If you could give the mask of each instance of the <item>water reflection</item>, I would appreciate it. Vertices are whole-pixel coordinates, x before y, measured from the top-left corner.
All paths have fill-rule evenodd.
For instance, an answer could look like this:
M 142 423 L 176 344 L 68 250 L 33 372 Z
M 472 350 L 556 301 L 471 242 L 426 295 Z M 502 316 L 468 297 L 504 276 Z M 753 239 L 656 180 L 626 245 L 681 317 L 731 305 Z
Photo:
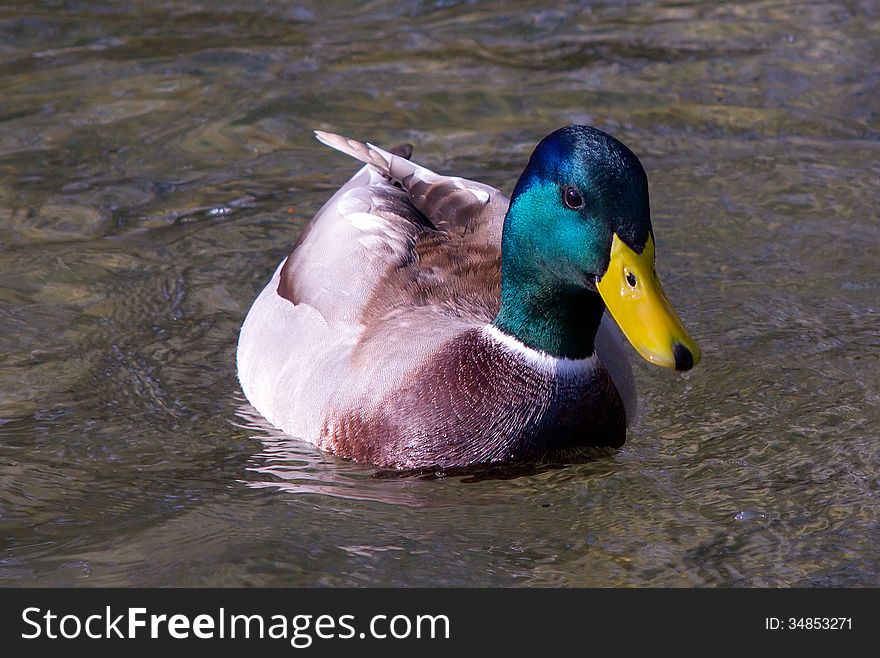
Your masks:
M 371 467 L 336 458 L 321 451 L 307 442 L 287 435 L 273 427 L 246 402 L 240 401 L 237 411 L 240 427 L 250 433 L 250 438 L 262 443 L 262 449 L 251 456 L 247 471 L 257 476 L 243 481 L 247 486 L 258 489 L 269 488 L 296 495 L 310 494 L 412 507 L 442 505 L 442 501 L 433 500 L 430 494 L 420 495 L 417 483 L 404 479 L 376 482 L 373 477 L 374 471 Z
M 242 480 L 247 486 L 255 488 L 273 488 L 292 494 L 317 494 L 353 500 L 361 500 L 412 507 L 440 507 L 453 504 L 453 500 L 445 500 L 432 483 L 444 480 L 452 480 L 463 485 L 506 481 L 523 478 L 526 486 L 531 486 L 531 478 L 560 471 L 565 478 L 564 470 L 582 465 L 581 477 L 604 477 L 620 468 L 614 461 L 615 450 L 593 449 L 570 455 L 568 461 L 556 461 L 478 465 L 464 468 L 448 469 L 431 468 L 399 471 L 382 469 L 337 458 L 320 450 L 308 442 L 287 435 L 271 425 L 240 396 L 236 412 L 238 421 L 235 426 L 247 431 L 252 439 L 260 442 L 262 449 L 251 455 L 247 471 L 260 477 Z

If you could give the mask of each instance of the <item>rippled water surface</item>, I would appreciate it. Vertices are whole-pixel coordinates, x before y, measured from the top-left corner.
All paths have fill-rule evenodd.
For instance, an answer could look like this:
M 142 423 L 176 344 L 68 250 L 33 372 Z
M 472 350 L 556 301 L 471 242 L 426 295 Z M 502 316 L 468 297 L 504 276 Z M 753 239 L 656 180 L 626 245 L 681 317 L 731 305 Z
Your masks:
M 823 586 L 880 585 L 880 312 L 880 8 L 875 2 L 599 3 L 475 2 L 136 2 L 61 1 L 0 4 L 0 585 L 350 585 Z M 705 352 L 701 366 L 686 375 L 653 369 L 632 352 L 642 411 L 623 449 L 585 464 L 520 471 L 400 477 L 334 458 L 264 427 L 242 399 L 233 366 L 237 332 L 248 306 L 312 214 L 356 166 L 316 142 L 309 131 L 320 127 L 387 145 L 410 140 L 423 164 L 510 189 L 540 137 L 566 123 L 589 123 L 615 134 L 640 156 L 649 174 L 660 271 L 668 293 Z

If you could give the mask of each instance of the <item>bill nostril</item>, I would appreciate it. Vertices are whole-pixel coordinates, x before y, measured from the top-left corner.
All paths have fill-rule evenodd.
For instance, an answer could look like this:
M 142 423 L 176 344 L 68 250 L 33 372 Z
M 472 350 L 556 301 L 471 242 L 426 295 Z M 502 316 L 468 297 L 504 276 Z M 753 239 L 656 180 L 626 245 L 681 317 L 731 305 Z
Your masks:
M 675 362 L 675 369 L 679 371 L 686 371 L 692 368 L 694 364 L 693 356 L 689 349 L 680 343 L 673 343 L 673 354 Z

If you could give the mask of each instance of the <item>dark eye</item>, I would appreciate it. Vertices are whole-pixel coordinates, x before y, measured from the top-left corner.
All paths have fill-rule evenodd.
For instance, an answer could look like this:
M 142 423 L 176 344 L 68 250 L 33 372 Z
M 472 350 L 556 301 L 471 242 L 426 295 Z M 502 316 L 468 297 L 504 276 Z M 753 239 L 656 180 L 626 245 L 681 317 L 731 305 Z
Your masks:
M 580 192 L 574 186 L 566 186 L 563 191 L 563 201 L 567 208 L 574 210 L 581 210 L 584 206 L 584 200 Z

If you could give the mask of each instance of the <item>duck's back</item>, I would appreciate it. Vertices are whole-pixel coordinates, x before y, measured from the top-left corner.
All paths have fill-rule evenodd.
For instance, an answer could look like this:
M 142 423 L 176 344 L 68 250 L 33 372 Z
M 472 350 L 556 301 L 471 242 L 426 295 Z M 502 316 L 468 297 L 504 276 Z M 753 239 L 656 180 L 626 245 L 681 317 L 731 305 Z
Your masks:
M 238 349 L 238 373 L 246 397 L 272 424 L 293 435 L 315 442 L 328 418 L 341 409 L 369 407 L 426 360 L 452 336 L 490 321 L 497 311 L 500 258 L 500 230 L 507 201 L 497 190 L 461 179 L 443 177 L 382 151 L 400 169 L 406 184 L 371 164 L 364 167 L 319 210 L 250 310 L 241 331 Z

